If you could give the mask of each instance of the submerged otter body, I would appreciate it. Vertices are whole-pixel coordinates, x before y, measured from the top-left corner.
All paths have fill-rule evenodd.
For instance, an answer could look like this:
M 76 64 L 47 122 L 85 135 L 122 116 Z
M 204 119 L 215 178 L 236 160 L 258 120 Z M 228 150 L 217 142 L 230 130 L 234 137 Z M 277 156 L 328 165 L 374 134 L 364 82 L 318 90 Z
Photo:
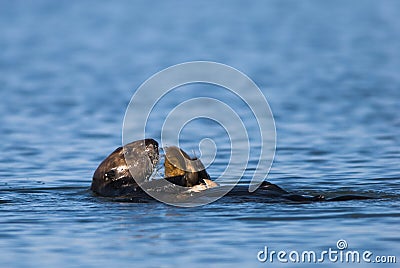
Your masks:
M 159 156 L 158 143 L 152 139 L 146 139 L 133 142 L 118 148 L 102 161 L 94 173 L 91 188 L 92 191 L 101 196 L 110 197 L 127 197 L 131 200 L 137 200 L 134 198 L 144 198 L 147 200 L 153 200 L 143 189 L 168 193 L 178 198 L 182 198 L 182 193 L 193 195 L 198 193 L 201 197 L 203 193 L 212 194 L 213 190 L 217 193 L 225 186 L 220 186 L 211 180 L 203 165 L 199 159 L 191 157 L 181 149 L 175 146 L 165 148 L 165 159 L 164 163 L 165 173 L 165 180 L 149 180 L 155 169 L 159 160 Z M 240 185 L 236 186 L 227 194 L 226 198 L 233 198 L 233 202 L 237 201 L 242 202 L 254 198 L 260 201 L 266 199 L 282 199 L 297 202 L 344 201 L 351 200 L 373 199 L 367 196 L 351 195 L 346 195 L 333 198 L 326 198 L 322 195 L 312 196 L 295 194 L 288 192 L 276 185 L 265 181 L 261 185 L 255 192 L 251 193 L 247 192 L 247 187 Z M 182 191 L 184 186 L 186 190 Z

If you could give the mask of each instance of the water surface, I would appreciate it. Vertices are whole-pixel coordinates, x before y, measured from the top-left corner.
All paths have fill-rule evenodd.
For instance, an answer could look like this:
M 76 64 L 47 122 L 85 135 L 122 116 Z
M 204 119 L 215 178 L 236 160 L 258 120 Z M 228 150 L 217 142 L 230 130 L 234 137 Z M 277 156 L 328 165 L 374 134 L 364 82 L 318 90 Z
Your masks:
M 256 254 L 266 246 L 275 250 L 322 250 L 335 247 L 338 239 L 346 239 L 350 249 L 369 250 L 376 255 L 398 255 L 400 247 L 400 174 L 399 170 L 400 150 L 400 75 L 400 21 L 398 17 L 399 3 L 394 1 L 336 1 L 331 3 L 316 1 L 199 2 L 195 3 L 128 1 L 101 3 L 93 1 L 2 1 L 0 11 L 0 126 L 0 216 L 0 266 L 12 267 L 96 266 L 100 265 L 152 267 L 255 266 L 288 266 L 277 262 L 258 263 Z M 344 194 L 364 194 L 379 198 L 375 200 L 322 203 L 262 202 L 216 202 L 200 208 L 178 208 L 155 202 L 143 203 L 114 202 L 94 196 L 89 190 L 92 174 L 101 160 L 121 144 L 121 129 L 125 108 L 136 88 L 151 75 L 171 65 L 190 60 L 211 60 L 228 64 L 246 73 L 258 84 L 267 98 L 275 117 L 277 132 L 277 152 L 268 180 L 292 192 L 333 196 Z M 206 130 L 222 149 L 230 147 L 219 128 L 200 120 L 195 127 Z M 172 104 L 198 95 L 200 91 L 189 88 L 178 97 L 166 99 L 160 112 L 168 112 Z M 208 172 L 215 178 L 225 168 L 227 152 L 222 150 Z M 199 131 L 193 136 L 184 133 L 181 146 L 195 148 L 205 132 Z M 245 115 L 247 110 L 229 97 L 209 89 Z M 248 181 L 258 159 L 251 157 L 242 183 Z M 343 267 L 343 264 L 325 262 L 325 266 Z M 163 123 L 155 117 L 154 126 Z M 385 267 L 396 267 L 396 264 L 381 264 Z

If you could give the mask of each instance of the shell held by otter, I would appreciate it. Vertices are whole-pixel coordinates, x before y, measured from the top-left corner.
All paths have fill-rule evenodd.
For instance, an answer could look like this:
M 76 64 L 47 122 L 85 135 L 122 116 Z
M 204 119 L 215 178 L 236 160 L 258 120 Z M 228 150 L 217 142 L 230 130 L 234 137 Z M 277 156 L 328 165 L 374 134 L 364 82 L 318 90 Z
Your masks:
M 205 180 L 211 180 L 204 166 L 200 160 L 196 157 L 192 158 L 185 152 L 181 149 L 175 146 L 173 146 L 164 148 L 165 154 L 164 169 L 165 167 L 165 176 L 167 180 L 181 186 L 188 187 L 192 187 L 200 184 L 205 182 Z

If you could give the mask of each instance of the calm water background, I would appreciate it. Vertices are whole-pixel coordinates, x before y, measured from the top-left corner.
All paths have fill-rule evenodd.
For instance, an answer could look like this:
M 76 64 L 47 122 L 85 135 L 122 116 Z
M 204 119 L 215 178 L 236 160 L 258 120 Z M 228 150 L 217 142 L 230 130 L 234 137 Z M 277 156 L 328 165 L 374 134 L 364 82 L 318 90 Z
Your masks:
M 230 1 L 186 3 L 171 2 L 121 1 L 117 3 L 92 1 L 0 1 L 0 134 L 0 266 L 24 267 L 117 265 L 146 267 L 225 266 L 291 266 L 287 264 L 258 263 L 256 255 L 265 245 L 274 250 L 322 250 L 335 247 L 337 239 L 346 239 L 350 249 L 371 250 L 376 255 L 396 255 L 400 262 L 400 135 L 400 35 L 399 2 L 393 1 Z M 268 180 L 294 192 L 332 196 L 349 193 L 374 195 L 378 200 L 307 204 L 248 202 L 234 204 L 221 201 L 200 208 L 184 209 L 157 203 L 140 204 L 115 202 L 93 196 L 88 190 L 93 172 L 100 161 L 121 143 L 121 127 L 126 106 L 136 88 L 152 74 L 174 64 L 193 60 L 211 60 L 228 64 L 246 73 L 261 87 L 274 113 L 277 130 L 277 153 Z M 225 164 L 223 156 L 210 167 L 211 176 L 218 176 Z M 183 140 L 184 146 L 197 148 L 198 139 Z M 207 130 L 207 122 L 197 122 L 201 129 Z M 250 158 L 249 170 L 259 159 Z M 326 262 L 325 266 L 344 266 Z M 189 89 L 183 96 L 192 98 Z M 398 267 L 387 263 L 381 267 Z

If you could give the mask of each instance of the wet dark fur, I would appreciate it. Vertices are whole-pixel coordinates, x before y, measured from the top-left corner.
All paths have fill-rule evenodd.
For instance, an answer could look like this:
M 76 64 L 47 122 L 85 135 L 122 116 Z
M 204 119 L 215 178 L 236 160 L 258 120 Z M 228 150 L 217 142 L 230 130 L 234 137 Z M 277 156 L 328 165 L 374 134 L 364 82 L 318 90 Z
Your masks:
M 138 183 L 147 180 L 153 172 L 159 158 L 158 143 L 152 139 L 146 139 L 133 142 L 118 148 L 113 152 L 104 160 L 103 160 L 94 173 L 91 188 L 92 191 L 103 196 L 119 196 L 133 194 L 139 190 Z M 134 173 L 132 175 L 125 160 L 125 156 L 128 160 L 132 160 L 127 162 L 135 163 L 139 168 L 134 169 Z

